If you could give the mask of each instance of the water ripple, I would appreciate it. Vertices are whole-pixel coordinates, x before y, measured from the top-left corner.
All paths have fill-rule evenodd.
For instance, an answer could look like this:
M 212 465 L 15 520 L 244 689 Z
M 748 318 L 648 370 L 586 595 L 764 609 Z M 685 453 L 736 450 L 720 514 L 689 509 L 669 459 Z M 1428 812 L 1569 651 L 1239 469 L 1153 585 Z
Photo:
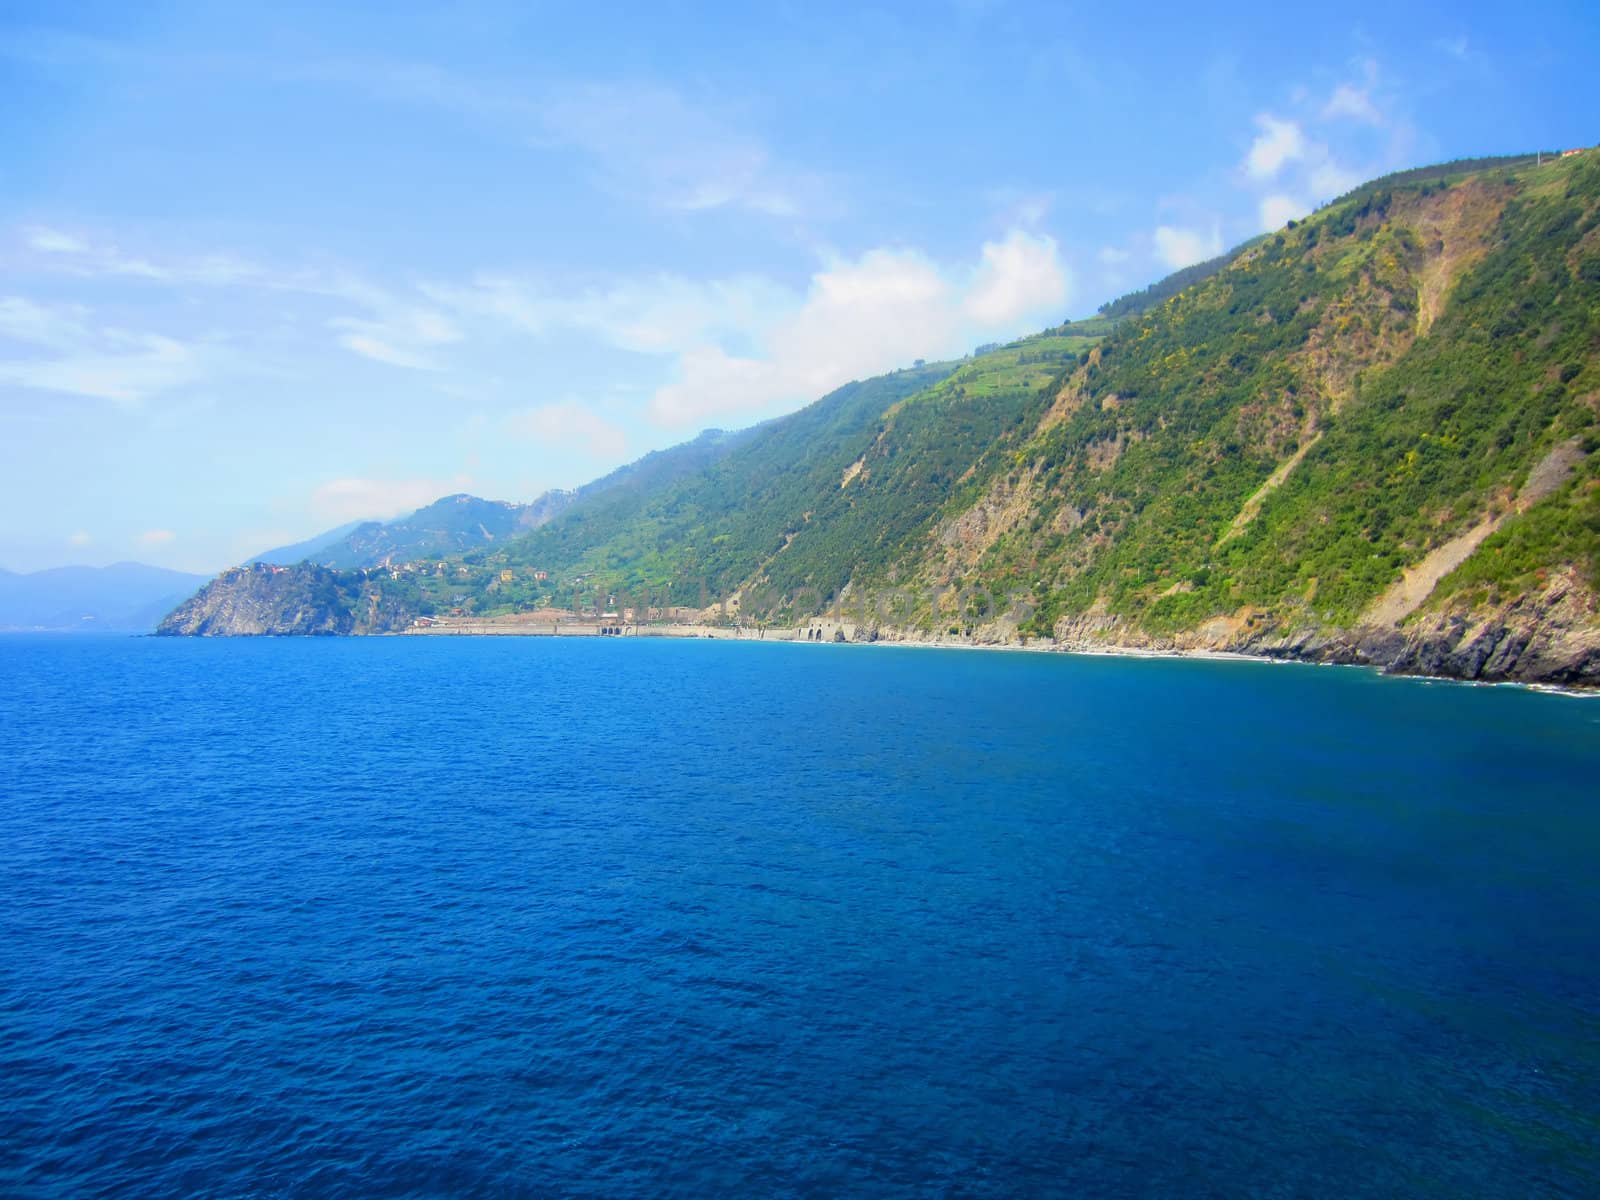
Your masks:
M 741 645 L 450 639 L 250 642 L 0 638 L 0 1195 L 25 1197 L 222 1196 L 1577 1196 L 1600 1194 L 1600 876 L 1600 714 L 1561 697 L 1383 681 L 1355 671 Z

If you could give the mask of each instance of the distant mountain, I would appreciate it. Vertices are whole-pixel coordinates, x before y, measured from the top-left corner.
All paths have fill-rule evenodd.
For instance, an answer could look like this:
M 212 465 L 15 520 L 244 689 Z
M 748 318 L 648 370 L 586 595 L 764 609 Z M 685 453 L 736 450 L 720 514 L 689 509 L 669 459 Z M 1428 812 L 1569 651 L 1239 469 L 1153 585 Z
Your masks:
M 685 607 L 737 600 L 741 618 L 792 623 L 831 610 L 853 615 L 857 636 L 1235 652 L 1316 661 L 1370 663 L 1403 672 L 1600 686 L 1600 209 L 1600 149 L 1541 162 L 1536 156 L 1442 165 L 1367 183 L 1309 217 L 1109 306 L 1098 319 L 985 350 L 962 362 L 863 380 L 732 442 L 714 442 L 703 466 L 652 473 L 649 460 L 490 554 L 473 550 L 449 571 L 372 580 L 358 600 L 483 616 L 614 595 Z M 207 611 L 227 608 L 229 588 L 211 585 Z
M 247 559 L 247 563 L 263 563 L 271 565 L 293 565 L 314 557 L 320 551 L 343 539 L 367 522 L 356 520 L 302 541 L 263 552 Z
M 747 613 L 793 621 L 838 604 L 882 635 L 1241 652 L 1463 677 L 1600 685 L 1600 209 L 1600 149 L 1541 163 L 1528 157 L 1440 166 L 1372 182 L 1306 219 L 1154 287 L 1100 319 L 1105 337 L 1084 350 L 1047 336 L 991 351 L 899 398 L 893 376 L 862 382 L 776 423 L 714 468 L 655 492 L 613 519 L 577 508 L 508 549 L 508 560 L 605 593 L 664 595 L 681 605 L 740 595 Z M 487 572 L 457 605 L 478 614 L 503 611 L 519 594 Z M 898 610 L 866 603 L 887 593 Z
M 50 631 L 152 632 L 162 616 L 204 584 L 207 577 L 125 561 L 105 567 L 68 566 L 24 574 L 0 570 L 0 631 Z
M 336 540 L 319 547 L 307 557 L 318 564 L 336 568 L 364 567 L 458 554 L 533 529 L 543 518 L 542 506 L 487 500 L 465 494 L 455 494 L 441 499 L 402 518 L 387 522 L 365 521 Z
M 684 444 L 651 453 L 575 490 L 552 489 L 528 503 L 486 500 L 464 493 L 447 496 L 406 516 L 387 522 L 353 522 L 308 540 L 255 556 L 248 561 L 289 566 L 305 562 L 343 570 L 442 558 L 497 547 L 511 539 L 535 531 L 576 504 L 605 496 L 628 496 L 659 487 L 709 466 L 756 432 L 752 429 L 733 433 L 713 429 Z

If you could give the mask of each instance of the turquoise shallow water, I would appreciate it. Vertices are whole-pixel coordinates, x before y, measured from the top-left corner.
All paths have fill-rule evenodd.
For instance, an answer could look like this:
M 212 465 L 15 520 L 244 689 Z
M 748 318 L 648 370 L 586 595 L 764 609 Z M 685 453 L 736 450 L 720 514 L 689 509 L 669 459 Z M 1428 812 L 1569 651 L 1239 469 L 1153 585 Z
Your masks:
M 752 644 L 461 638 L 229 642 L 0 638 L 0 1194 L 11 1196 L 1595 1196 L 1600 1178 L 1600 701 L 1396 680 L 1338 669 Z

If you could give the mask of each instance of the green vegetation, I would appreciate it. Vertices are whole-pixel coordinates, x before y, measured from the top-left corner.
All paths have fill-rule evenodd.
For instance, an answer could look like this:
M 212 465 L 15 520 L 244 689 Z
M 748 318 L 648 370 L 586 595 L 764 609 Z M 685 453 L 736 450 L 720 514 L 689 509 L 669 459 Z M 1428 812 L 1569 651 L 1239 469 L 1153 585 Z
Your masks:
M 582 490 L 547 525 L 416 570 L 380 573 L 361 582 L 400 610 L 476 613 L 675 604 L 698 608 L 739 595 L 747 615 L 796 618 L 883 588 L 921 589 L 901 621 L 939 632 L 982 623 L 985 597 L 1031 597 L 1024 636 L 1053 636 L 1066 618 L 1094 612 L 1155 636 L 1193 630 L 1218 617 L 1257 630 L 1351 629 L 1402 573 L 1440 545 L 1496 516 L 1502 527 L 1436 590 L 1435 603 L 1500 604 L 1530 593 L 1569 565 L 1600 590 L 1600 454 L 1600 387 L 1600 153 L 1539 164 L 1525 157 L 1446 164 L 1369 183 L 1309 218 L 1106 306 L 1100 315 L 945 364 L 924 365 L 848 385 L 799 412 L 737 435 L 714 434 L 633 465 Z M 1531 504 L 1517 499 L 1531 471 L 1561 444 L 1575 475 Z M 926 598 L 950 590 L 968 595 L 961 609 Z
M 1331 207 L 1372 192 L 1462 179 L 1470 175 L 1503 169 L 1531 167 L 1543 162 L 1553 162 L 1559 158 L 1560 151 L 1543 151 L 1543 153 L 1466 158 L 1399 171 L 1368 181 L 1350 192 L 1330 202 Z
M 1431 600 L 1436 606 L 1462 596 L 1483 605 L 1498 605 L 1546 586 L 1554 569 L 1569 563 L 1592 591 L 1600 594 L 1600 453 L 1600 438 L 1589 438 L 1589 455 L 1577 477 L 1545 502 L 1511 518 L 1464 563 L 1439 583 Z
M 1057 617 L 1102 604 L 1154 631 L 1175 630 L 1248 606 L 1272 610 L 1282 622 L 1348 624 L 1409 565 L 1513 495 L 1541 453 L 1594 423 L 1599 292 L 1592 281 L 1600 163 L 1571 159 L 1562 190 L 1521 197 L 1508 173 L 1476 180 L 1486 257 L 1459 282 L 1428 336 L 1416 337 L 1428 252 L 1431 180 L 1407 189 L 1368 189 L 1245 255 L 1230 269 L 1113 334 L 1086 375 L 1085 400 L 1073 417 L 1027 448 L 1046 469 L 1041 511 L 1069 504 L 1084 518 L 1069 534 L 1043 540 L 1021 531 L 983 564 L 987 575 L 1051 575 L 1054 586 L 1039 591 L 1035 630 L 1046 632 Z M 1316 444 L 1236 536 L 1227 536 L 1248 499 L 1285 460 L 1313 438 Z
M 1024 435 L 1049 395 L 1048 385 L 1098 341 L 1097 337 L 1069 324 L 960 362 L 928 365 L 849 385 L 796 414 L 770 424 L 711 468 L 658 491 L 583 504 L 508 548 L 508 564 L 542 568 L 578 585 L 551 588 L 549 597 L 562 604 L 599 591 L 682 605 L 706 605 L 748 586 L 775 596 L 799 596 L 818 609 L 834 599 L 849 581 L 883 577 L 897 562 L 911 555 L 945 505 L 980 491 L 998 446 Z
M 1206 281 L 1227 268 L 1261 239 L 1255 239 L 1207 260 L 1181 269 L 1138 291 L 1127 294 L 1101 305 L 1098 311 L 1103 318 L 1114 322 L 1123 318 L 1137 316 L 1188 289 Z

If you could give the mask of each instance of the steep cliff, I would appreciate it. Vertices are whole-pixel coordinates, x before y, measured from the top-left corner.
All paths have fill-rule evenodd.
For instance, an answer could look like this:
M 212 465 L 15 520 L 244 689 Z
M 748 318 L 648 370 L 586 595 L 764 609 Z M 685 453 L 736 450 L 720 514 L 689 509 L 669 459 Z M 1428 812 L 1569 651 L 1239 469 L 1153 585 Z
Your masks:
M 419 585 L 430 600 L 479 615 L 600 594 L 685 606 L 737 599 L 744 619 L 786 622 L 840 606 L 874 610 L 866 625 L 880 636 L 1063 645 L 1214 649 L 1488 679 L 1594 683 L 1600 540 L 1600 151 L 1543 163 L 1522 160 L 1420 171 L 1366 185 L 1315 214 L 1145 293 L 1110 316 L 1070 325 L 949 363 L 862 381 L 749 433 L 714 461 L 574 505 L 533 533 L 466 554 Z M 368 582 L 343 575 L 352 632 L 383 624 L 362 616 Z
M 408 627 L 416 615 L 415 599 L 402 589 L 386 586 L 388 578 L 380 574 L 370 578 L 359 572 L 337 572 L 311 563 L 287 568 L 256 564 L 225 571 L 167 616 L 156 629 L 157 635 L 220 636 L 278 635 L 343 635 L 394 632 Z

